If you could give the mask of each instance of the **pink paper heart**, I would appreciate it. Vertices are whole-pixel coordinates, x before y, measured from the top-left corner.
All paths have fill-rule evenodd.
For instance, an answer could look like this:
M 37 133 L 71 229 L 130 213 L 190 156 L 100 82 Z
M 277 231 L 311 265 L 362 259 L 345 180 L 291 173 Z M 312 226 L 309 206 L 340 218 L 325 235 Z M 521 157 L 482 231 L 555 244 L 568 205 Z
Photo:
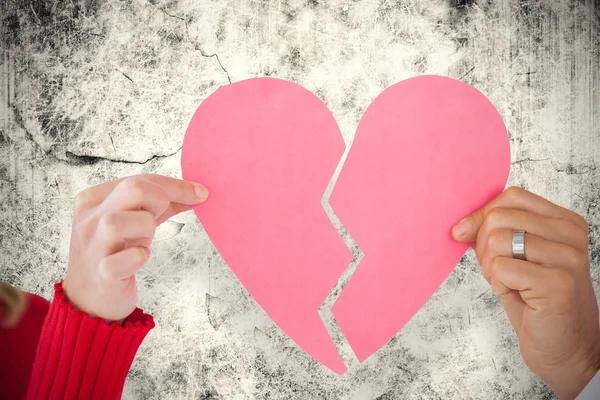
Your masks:
M 500 115 L 483 94 L 462 82 L 438 76 L 423 76 L 400 82 L 381 93 L 365 112 L 330 200 L 333 209 L 365 255 L 331 310 L 360 362 L 367 358 L 387 342 L 410 320 L 451 272 L 469 246 L 455 242 L 450 235 L 451 227 L 462 217 L 485 204 L 504 189 L 510 166 L 510 151 L 506 130 Z M 252 296 L 282 330 L 316 360 L 341 374 L 346 368 L 317 311 L 353 258 L 323 210 L 321 199 L 345 148 L 337 123 L 325 105 L 309 91 L 291 82 L 270 78 L 256 78 L 224 86 L 206 99 L 197 109 L 186 132 L 182 155 L 183 179 L 204 182 L 210 190 L 209 200 L 193 209 L 222 257 Z

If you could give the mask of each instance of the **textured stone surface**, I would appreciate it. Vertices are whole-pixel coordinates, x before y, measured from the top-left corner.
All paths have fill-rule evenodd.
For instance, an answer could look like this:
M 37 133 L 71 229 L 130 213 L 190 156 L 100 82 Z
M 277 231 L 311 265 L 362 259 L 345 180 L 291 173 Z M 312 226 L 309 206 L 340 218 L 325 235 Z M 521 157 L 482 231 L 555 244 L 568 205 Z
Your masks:
M 397 81 L 427 72 L 458 78 L 485 92 L 502 114 L 510 132 L 513 164 L 509 183 L 519 185 L 583 214 L 590 223 L 592 272 L 597 292 L 600 284 L 600 4 L 594 0 L 571 2 L 559 0 L 344 1 L 110 0 L 3 0 L 0 4 L 0 279 L 49 298 L 52 283 L 61 279 L 67 262 L 72 198 L 85 187 L 122 176 L 150 172 L 180 177 L 180 147 L 187 124 L 199 102 L 220 86 L 254 76 L 273 76 L 294 81 L 315 92 L 331 108 L 349 145 L 363 110 L 380 91 Z M 164 224 L 157 234 L 151 259 L 139 274 L 140 306 L 155 316 L 158 325 L 141 347 L 126 384 L 125 399 L 197 398 L 202 399 L 322 399 L 553 398 L 547 386 L 528 371 L 519 354 L 516 340 L 500 303 L 487 285 L 471 252 L 408 325 L 389 344 L 359 366 L 327 311 L 337 291 L 326 302 L 322 312 L 351 370 L 337 377 L 315 363 L 282 334 L 245 291 L 216 252 L 192 212 L 183 214 Z M 339 230 L 357 256 L 345 277 L 349 277 L 361 254 L 339 224 Z

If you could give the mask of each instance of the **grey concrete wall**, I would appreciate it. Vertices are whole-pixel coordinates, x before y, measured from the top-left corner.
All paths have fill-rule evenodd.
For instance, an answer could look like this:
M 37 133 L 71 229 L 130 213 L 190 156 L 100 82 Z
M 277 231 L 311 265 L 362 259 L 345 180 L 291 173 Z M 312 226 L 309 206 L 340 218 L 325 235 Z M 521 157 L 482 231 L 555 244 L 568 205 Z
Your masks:
M 199 103 L 220 86 L 250 77 L 267 75 L 292 80 L 315 92 L 331 109 L 349 145 L 360 116 L 372 99 L 386 87 L 405 78 L 430 72 L 460 79 L 482 90 L 499 109 L 509 129 L 513 162 L 510 181 L 584 215 L 590 223 L 591 265 L 596 290 L 600 283 L 600 6 L 597 1 L 523 0 L 519 1 L 313 0 L 303 1 L 163 0 L 2 0 L 0 7 L 0 279 L 50 298 L 52 284 L 62 278 L 67 263 L 72 199 L 82 188 L 126 175 L 150 172 L 180 177 L 180 147 L 188 122 Z M 390 343 L 360 366 L 351 356 L 343 337 L 335 335 L 351 369 L 339 377 L 312 361 L 288 339 L 255 303 L 215 251 L 193 213 L 185 213 L 162 225 L 157 234 L 151 259 L 138 276 L 142 308 L 154 315 L 158 324 L 141 347 L 126 384 L 125 399 L 552 399 L 549 389 L 526 368 L 519 355 L 517 341 L 502 308 L 483 277 L 470 251 L 433 297 Z

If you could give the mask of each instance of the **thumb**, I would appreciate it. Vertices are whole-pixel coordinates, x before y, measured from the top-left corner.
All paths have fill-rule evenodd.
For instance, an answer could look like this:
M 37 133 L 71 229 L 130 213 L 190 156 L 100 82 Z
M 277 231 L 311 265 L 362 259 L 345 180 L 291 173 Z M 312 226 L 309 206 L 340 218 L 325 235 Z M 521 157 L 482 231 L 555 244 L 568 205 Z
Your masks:
M 454 239 L 460 242 L 473 242 L 476 240 L 478 232 L 484 220 L 485 212 L 483 208 L 474 212 L 461 220 L 453 227 L 452 231 L 452 235 Z

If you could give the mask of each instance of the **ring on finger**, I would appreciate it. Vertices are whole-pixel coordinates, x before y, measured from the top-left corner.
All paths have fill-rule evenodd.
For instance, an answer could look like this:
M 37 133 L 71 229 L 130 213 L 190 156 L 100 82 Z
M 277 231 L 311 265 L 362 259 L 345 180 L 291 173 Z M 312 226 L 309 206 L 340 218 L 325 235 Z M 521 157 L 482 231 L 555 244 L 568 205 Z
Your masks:
M 513 258 L 522 260 L 526 260 L 525 247 L 525 231 L 514 231 L 512 239 L 512 250 Z

